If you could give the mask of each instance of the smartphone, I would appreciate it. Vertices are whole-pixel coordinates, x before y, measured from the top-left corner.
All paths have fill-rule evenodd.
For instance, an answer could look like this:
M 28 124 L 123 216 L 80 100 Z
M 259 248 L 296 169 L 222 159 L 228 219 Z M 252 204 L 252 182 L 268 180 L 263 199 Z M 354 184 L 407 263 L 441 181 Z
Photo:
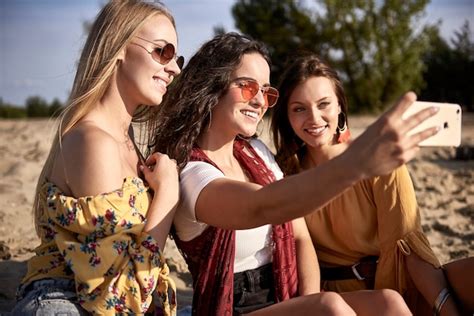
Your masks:
M 416 101 L 408 108 L 402 116 L 402 118 L 406 118 L 426 108 L 433 106 L 439 107 L 438 113 L 424 121 L 409 132 L 409 135 L 419 132 L 431 127 L 438 126 L 442 129 L 438 133 L 430 137 L 419 143 L 419 146 L 433 147 L 440 146 L 458 147 L 461 142 L 461 129 L 462 123 L 461 119 L 462 111 L 459 104 L 431 102 Z

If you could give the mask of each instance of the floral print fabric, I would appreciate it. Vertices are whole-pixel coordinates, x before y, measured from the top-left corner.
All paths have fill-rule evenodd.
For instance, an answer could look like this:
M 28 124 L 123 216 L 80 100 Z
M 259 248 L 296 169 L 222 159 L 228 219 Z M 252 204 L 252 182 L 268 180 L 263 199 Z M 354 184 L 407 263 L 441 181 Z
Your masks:
M 156 241 L 149 235 L 143 232 L 146 214 L 151 200 L 141 178 L 130 177 L 125 179 L 121 189 L 111 192 L 94 196 L 75 198 L 63 195 L 54 184 L 47 182 L 43 187 L 41 201 L 40 235 L 42 243 L 35 251 L 37 255 L 29 261 L 28 273 L 23 282 L 27 283 L 34 280 L 52 277 L 67 277 L 74 278 L 79 302 L 87 311 L 99 314 L 141 314 L 148 310 L 152 300 L 152 295 L 156 288 L 156 294 L 165 315 L 176 314 L 176 295 L 174 283 L 168 276 L 169 270 Z

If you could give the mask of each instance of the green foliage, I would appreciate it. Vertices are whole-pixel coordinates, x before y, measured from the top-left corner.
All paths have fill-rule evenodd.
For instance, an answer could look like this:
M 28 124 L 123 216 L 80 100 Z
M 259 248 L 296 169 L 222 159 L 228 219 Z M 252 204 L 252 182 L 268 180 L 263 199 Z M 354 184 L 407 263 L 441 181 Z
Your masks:
M 45 100 L 38 96 L 31 96 L 33 97 L 29 97 L 26 101 L 26 106 L 27 116 L 30 117 L 45 117 L 49 116 L 49 108 L 47 103 Z
M 48 109 L 48 116 L 55 117 L 57 117 L 60 113 L 63 107 L 62 103 L 57 99 L 55 98 L 49 106 Z
M 376 112 L 381 110 L 407 90 L 419 90 L 423 83 L 422 72 L 424 68 L 422 57 L 428 48 L 430 28 L 426 27 L 415 32 L 414 28 L 429 0 L 386 0 L 382 1 L 368 0 L 349 1 L 345 0 L 316 0 L 317 10 L 303 7 L 300 1 L 282 0 L 239 0 L 234 6 L 232 12 L 238 28 L 243 32 L 266 43 L 270 48 L 275 66 L 272 75 L 272 81 L 278 81 L 278 75 L 286 59 L 292 57 L 297 50 L 309 50 L 317 53 L 336 69 L 345 83 L 345 87 L 350 103 L 350 109 L 354 112 Z
M 54 117 L 58 116 L 61 111 L 63 107 L 62 103 L 57 99 L 55 99 L 49 104 L 42 98 L 38 96 L 33 96 L 26 99 L 25 107 L 21 107 L 9 104 L 3 102 L 2 98 L 0 98 L 0 118 L 15 118 L 38 117 Z
M 2 98 L 0 98 L 0 117 L 3 118 L 22 118 L 26 117 L 26 112 L 24 108 L 18 107 L 10 104 L 4 103 Z
M 424 61 L 426 65 L 426 69 L 424 76 L 426 82 L 426 86 L 421 92 L 420 99 L 434 101 L 458 103 L 465 107 L 469 111 L 474 111 L 474 84 L 472 77 L 474 70 L 474 42 L 470 39 L 472 38 L 469 23 L 466 21 L 459 31 L 455 32 L 454 37 L 451 41 L 451 46 L 439 36 L 439 31 L 432 36 L 430 49 L 424 56 Z
M 302 50 L 321 51 L 325 42 L 321 39 L 320 28 L 317 28 L 311 17 L 312 13 L 301 5 L 301 1 L 285 0 L 262 0 L 258 1 L 248 0 L 240 0 L 232 7 L 232 13 L 236 22 L 236 26 L 241 32 L 266 43 L 272 56 L 272 81 L 277 82 L 285 63 L 287 56 L 291 56 L 294 52 Z

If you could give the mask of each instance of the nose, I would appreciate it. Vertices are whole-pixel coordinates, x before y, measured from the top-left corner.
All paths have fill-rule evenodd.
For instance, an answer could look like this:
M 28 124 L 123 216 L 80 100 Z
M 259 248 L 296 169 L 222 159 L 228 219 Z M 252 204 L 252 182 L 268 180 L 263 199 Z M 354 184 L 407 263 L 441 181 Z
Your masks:
M 317 123 L 321 117 L 321 113 L 317 106 L 312 106 L 309 112 L 309 116 L 308 119 L 310 119 L 313 123 Z
M 257 104 L 261 107 L 266 107 L 266 97 L 265 97 L 263 92 L 261 88 L 259 88 L 256 95 L 255 95 L 253 99 L 255 101 L 252 103 Z
M 175 76 L 179 75 L 181 72 L 180 66 L 179 68 L 176 58 L 172 58 L 165 66 L 165 71 L 169 73 L 171 73 Z

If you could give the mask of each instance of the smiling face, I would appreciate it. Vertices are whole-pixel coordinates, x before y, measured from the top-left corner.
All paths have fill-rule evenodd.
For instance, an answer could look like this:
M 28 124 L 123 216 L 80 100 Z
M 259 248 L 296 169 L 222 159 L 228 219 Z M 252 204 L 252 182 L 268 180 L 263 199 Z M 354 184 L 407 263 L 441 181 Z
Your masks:
M 265 105 L 265 99 L 261 90 L 251 99 L 247 101 L 242 94 L 242 83 L 249 79 L 257 82 L 262 87 L 269 85 L 270 69 L 266 60 L 259 53 L 251 53 L 243 55 L 241 62 L 235 71 L 231 74 L 231 83 L 226 93 L 222 96 L 212 112 L 211 128 L 217 128 L 220 133 L 224 133 L 230 137 L 234 137 L 238 135 L 249 137 L 254 135 L 259 122 L 262 118 L 267 109 Z
M 136 35 L 127 46 L 122 57 L 117 73 L 117 83 L 123 96 L 128 96 L 127 102 L 134 104 L 156 105 L 161 103 L 163 96 L 167 90 L 167 86 L 171 83 L 175 76 L 179 74 L 180 70 L 174 58 L 164 65 L 156 61 L 150 53 L 157 47 L 161 48 L 169 42 L 177 49 L 177 36 L 176 31 L 171 21 L 164 15 L 158 14 L 149 19 L 140 29 Z
M 296 135 L 310 147 L 319 148 L 332 145 L 337 143 L 337 135 L 336 131 L 338 122 L 338 116 L 341 111 L 335 91 L 333 83 L 328 78 L 322 77 L 311 77 L 295 87 L 289 99 L 287 111 L 289 122 Z

